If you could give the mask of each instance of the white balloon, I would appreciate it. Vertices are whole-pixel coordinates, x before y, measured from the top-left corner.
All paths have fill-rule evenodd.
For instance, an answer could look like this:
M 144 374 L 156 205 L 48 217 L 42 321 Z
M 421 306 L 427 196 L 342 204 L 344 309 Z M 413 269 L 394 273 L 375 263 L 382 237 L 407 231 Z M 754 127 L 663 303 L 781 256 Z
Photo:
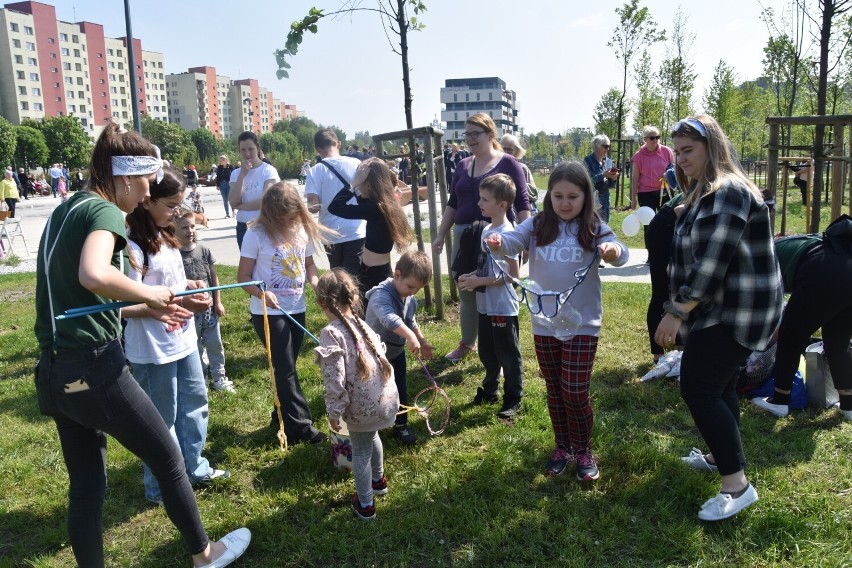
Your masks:
M 635 214 L 632 213 L 624 218 L 622 225 L 622 230 L 625 235 L 629 237 L 635 236 L 639 231 L 641 227 L 640 221 Z
M 653 209 L 647 206 L 642 206 L 634 213 L 642 225 L 648 225 L 651 221 L 655 215 L 655 213 Z

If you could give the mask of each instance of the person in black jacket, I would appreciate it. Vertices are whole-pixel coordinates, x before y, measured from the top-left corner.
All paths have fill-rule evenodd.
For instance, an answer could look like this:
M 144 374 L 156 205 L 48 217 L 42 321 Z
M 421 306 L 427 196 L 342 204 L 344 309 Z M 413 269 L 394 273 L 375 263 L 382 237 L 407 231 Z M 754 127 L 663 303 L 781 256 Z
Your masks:
M 216 169 L 216 183 L 223 200 L 226 218 L 230 218 L 230 214 L 231 210 L 229 204 L 230 178 L 234 168 L 230 163 L 227 155 L 221 155 L 219 158 L 219 164 Z

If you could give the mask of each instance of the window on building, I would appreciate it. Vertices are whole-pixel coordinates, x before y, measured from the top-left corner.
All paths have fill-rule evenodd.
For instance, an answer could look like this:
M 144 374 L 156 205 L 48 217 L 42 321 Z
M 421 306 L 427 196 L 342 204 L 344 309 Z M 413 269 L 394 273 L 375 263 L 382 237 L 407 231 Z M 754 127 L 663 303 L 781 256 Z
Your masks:
M 21 44 L 20 40 L 16 39 L 13 39 L 13 47 L 18 48 L 22 47 L 21 46 Z
M 490 92 L 488 93 L 489 97 L 489 101 L 493 100 L 493 92 Z
M 69 39 L 69 37 L 67 33 L 61 33 L 59 34 L 61 42 L 62 41 L 68 41 Z
M 88 120 L 85 118 L 81 118 L 80 121 L 81 125 L 85 127 L 88 126 Z
M 109 56 L 113 56 L 114 54 L 114 50 L 110 48 L 111 49 L 107 49 L 107 53 Z
M 78 91 L 78 98 L 83 99 L 85 98 L 85 94 L 84 91 Z
M 120 49 L 119 48 L 116 52 L 117 56 L 119 57 L 123 57 L 123 51 Z
M 112 114 L 113 117 L 115 118 L 119 118 L 119 113 L 116 111 L 115 110 Z
M 62 48 L 61 47 L 60 52 L 63 56 L 70 56 L 70 49 L 66 48 Z
M 99 82 L 99 84 L 105 84 L 105 80 L 104 79 L 100 79 Z
M 115 68 L 115 62 L 111 61 L 110 60 L 107 64 L 107 67 L 110 68 Z
M 37 73 L 30 73 L 29 75 L 29 79 L 33 81 L 39 81 L 39 74 Z
M 80 105 L 80 111 L 81 113 L 85 113 L 86 111 L 86 107 L 84 105 Z
M 50 59 L 56 59 L 57 57 L 56 53 L 51 52 L 49 55 Z
M 109 81 L 115 81 L 116 79 L 116 75 L 112 73 L 108 74 Z
M 74 57 L 80 57 L 81 55 L 81 53 L 79 49 L 74 49 L 73 51 Z
M 119 69 L 123 69 L 124 67 L 123 62 L 118 62 L 118 67 Z
M 54 44 L 55 42 L 55 38 L 49 37 L 47 39 L 47 43 L 50 44 Z
M 66 98 L 69 99 L 73 99 L 75 98 L 75 94 L 74 91 L 70 90 L 68 91 L 66 91 Z
M 37 87 L 33 87 L 31 90 L 31 94 L 34 96 L 41 96 L 41 89 Z
M 73 78 L 71 77 L 65 77 L 63 81 L 67 84 L 73 85 Z
M 13 32 L 17 32 L 19 31 L 19 27 L 17 23 L 10 23 L 10 30 Z
M 28 64 L 31 66 L 38 66 L 38 63 L 36 58 L 28 58 Z
M 60 97 L 56 97 L 55 100 L 57 102 L 62 102 L 62 98 Z
M 20 106 L 21 110 L 29 110 L 29 103 L 25 101 L 21 101 Z
M 76 80 L 76 84 L 80 86 L 81 86 L 85 83 L 84 82 L 82 77 L 77 77 Z
M 82 71 L 82 66 L 80 63 L 76 63 L 75 66 L 75 70 L 79 72 Z
M 72 43 L 79 43 L 79 39 L 78 35 L 72 35 Z
M 465 93 L 465 101 L 468 102 L 469 100 L 469 93 Z
M 115 86 L 111 86 L 110 88 L 110 92 L 114 94 L 117 94 L 118 90 L 119 89 Z
M 31 51 L 35 51 L 36 49 L 36 47 L 34 43 L 32 42 L 26 42 L 25 45 L 25 49 Z
M 18 89 L 19 94 L 22 95 L 26 95 L 27 93 L 26 87 L 22 86 L 19 86 Z
M 25 35 L 34 35 L 34 31 L 32 27 L 26 26 L 24 26 L 24 31 Z
M 74 105 L 69 105 L 68 108 L 70 113 L 75 113 L 76 111 L 76 106 Z
M 15 63 L 18 64 L 23 64 L 23 57 L 20 55 L 15 55 Z
M 52 70 L 53 73 L 58 73 L 59 69 L 55 67 L 53 67 Z
M 41 103 L 33 103 L 33 110 L 39 111 L 43 111 L 43 104 Z
M 62 64 L 62 68 L 67 71 L 70 71 L 71 69 L 71 64 L 67 62 L 65 62 Z
M 114 106 L 118 106 L 118 100 L 116 99 L 111 99 L 111 104 Z

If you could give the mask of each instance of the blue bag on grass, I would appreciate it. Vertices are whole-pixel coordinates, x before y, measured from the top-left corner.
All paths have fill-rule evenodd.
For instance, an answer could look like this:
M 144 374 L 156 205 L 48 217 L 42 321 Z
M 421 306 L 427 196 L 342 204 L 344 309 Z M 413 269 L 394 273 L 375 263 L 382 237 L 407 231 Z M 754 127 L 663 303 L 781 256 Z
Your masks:
M 805 408 L 808 403 L 808 396 L 801 372 L 797 370 L 792 385 L 790 402 L 788 407 L 792 410 L 800 410 Z M 749 398 L 764 397 L 772 397 L 774 394 L 774 378 L 770 378 L 768 381 L 748 393 Z

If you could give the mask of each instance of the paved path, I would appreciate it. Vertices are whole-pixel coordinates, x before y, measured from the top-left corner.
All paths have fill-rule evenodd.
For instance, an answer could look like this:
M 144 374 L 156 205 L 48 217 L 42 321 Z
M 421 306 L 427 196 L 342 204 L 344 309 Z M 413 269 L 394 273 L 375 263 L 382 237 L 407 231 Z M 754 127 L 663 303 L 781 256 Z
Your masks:
M 239 253 L 236 243 L 235 230 L 236 222 L 234 218 L 224 219 L 224 207 L 218 189 L 211 187 L 200 187 L 205 211 L 210 220 L 208 229 L 199 227 L 199 241 L 209 247 L 220 264 L 234 266 L 239 263 Z M 15 252 L 23 259 L 35 259 L 39 241 L 49 215 L 59 203 L 59 199 L 51 197 L 33 197 L 28 200 L 23 200 L 17 204 L 17 216 L 22 219 L 21 226 L 31 254 L 26 258 L 20 239 L 15 242 Z M 607 266 L 601 270 L 601 278 L 605 281 L 638 282 L 650 283 L 646 250 L 631 249 L 629 262 L 623 267 L 615 268 Z M 328 263 L 323 252 L 319 251 L 315 259 L 319 268 L 328 268 Z M 423 227 L 428 228 L 427 204 L 422 202 Z M 446 273 L 446 257 L 442 254 L 442 270 Z M 406 210 L 412 220 L 412 205 L 407 205 Z M 427 253 L 431 254 L 431 249 L 426 242 Z M 297 180 L 290 180 L 295 186 Z

